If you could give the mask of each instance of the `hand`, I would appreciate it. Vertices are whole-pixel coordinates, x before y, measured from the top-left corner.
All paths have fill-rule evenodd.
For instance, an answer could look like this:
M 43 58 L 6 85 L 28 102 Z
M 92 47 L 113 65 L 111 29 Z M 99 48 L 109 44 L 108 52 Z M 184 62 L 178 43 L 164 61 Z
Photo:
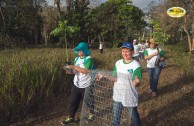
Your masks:
M 99 72 L 96 76 L 96 81 L 99 81 L 105 76 L 103 75 L 100 73 Z
M 153 56 L 157 56 L 158 55 L 158 51 L 154 53 L 153 52 Z
M 163 61 L 164 59 L 164 57 L 162 57 L 161 56 L 160 61 Z
M 136 76 L 132 84 L 134 86 L 138 86 L 138 85 L 140 82 L 139 78 L 137 77 Z

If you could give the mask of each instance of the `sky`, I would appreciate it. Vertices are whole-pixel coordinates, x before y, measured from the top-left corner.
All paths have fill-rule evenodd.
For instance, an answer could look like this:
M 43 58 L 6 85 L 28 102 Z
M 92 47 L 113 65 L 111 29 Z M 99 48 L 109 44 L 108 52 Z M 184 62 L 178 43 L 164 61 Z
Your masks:
M 145 8 L 146 8 L 149 3 L 153 1 L 158 2 L 160 0 L 132 0 L 134 5 L 138 7 L 143 10 Z
M 153 1 L 157 2 L 160 0 L 132 0 L 134 5 L 138 7 L 143 10 L 144 9 L 146 8 L 149 3 Z M 47 0 L 51 6 L 52 4 L 53 6 L 54 1 L 53 3 L 54 0 Z M 101 2 L 105 2 L 107 0 L 101 0 Z

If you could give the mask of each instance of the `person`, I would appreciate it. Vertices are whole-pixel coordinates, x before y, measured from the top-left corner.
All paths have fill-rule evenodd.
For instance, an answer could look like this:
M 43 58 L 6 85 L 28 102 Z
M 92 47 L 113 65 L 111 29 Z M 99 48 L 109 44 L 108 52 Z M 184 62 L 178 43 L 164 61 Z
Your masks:
M 90 70 L 91 70 L 94 64 L 94 62 L 90 55 L 91 54 L 89 50 L 88 49 L 88 44 L 84 42 L 80 42 L 77 47 L 76 46 L 73 50 L 77 55 L 78 53 L 78 57 L 76 57 L 74 61 L 74 65 L 69 65 L 65 68 L 70 69 L 72 69 L 73 73 L 75 74 L 73 83 L 74 82 L 73 86 L 71 90 L 70 103 L 69 116 L 60 124 L 64 125 L 67 124 L 71 124 L 75 123 L 75 119 L 74 118 L 77 111 L 78 110 L 81 99 L 83 99 L 85 90 L 85 88 L 89 87 L 91 84 L 92 83 L 91 78 Z M 88 118 L 89 120 L 93 118 L 93 105 L 89 105 L 89 101 L 91 104 L 92 102 L 88 100 L 86 104 L 90 109 L 90 113 L 91 112 L 88 116 Z
M 139 50 L 140 56 L 140 58 L 143 62 L 144 58 L 144 52 L 146 48 L 145 43 L 145 41 L 143 39 L 140 45 L 139 44 L 140 48 L 140 52 Z
M 160 77 L 161 69 L 163 69 L 159 66 L 156 66 L 155 63 L 158 56 L 162 62 L 163 59 L 164 61 L 164 53 L 161 49 L 157 47 L 158 45 L 158 43 L 154 40 L 156 39 L 150 39 L 149 46 L 151 48 L 147 48 L 144 53 L 144 59 L 147 60 L 147 71 L 149 75 L 150 88 L 150 92 L 154 98 L 156 95 L 157 90 L 159 75 Z
M 140 49 L 140 45 L 139 47 L 137 40 L 135 39 L 133 43 L 134 45 L 134 52 L 133 56 L 135 60 L 139 61 L 140 57 L 140 51 L 139 53 Z
M 114 81 L 113 94 L 113 109 L 112 126 L 119 126 L 123 107 L 127 107 L 130 117 L 132 114 L 132 118 L 135 126 L 140 126 L 141 124 L 139 114 L 137 109 L 138 103 L 138 92 L 137 87 L 140 83 L 140 81 L 142 78 L 142 70 L 140 65 L 139 62 L 133 59 L 132 56 L 134 52 L 134 48 L 132 43 L 126 42 L 121 46 L 121 51 L 123 59 L 118 60 L 114 66 L 113 75 L 104 75 L 100 73 L 98 74 L 97 79 L 98 80 L 103 79 L 101 78 L 106 78 L 109 80 Z
M 100 42 L 99 47 L 100 53 L 103 53 L 103 44 L 104 43 Z
M 147 39 L 146 39 L 145 43 L 145 47 L 146 49 L 149 48 L 149 43 Z

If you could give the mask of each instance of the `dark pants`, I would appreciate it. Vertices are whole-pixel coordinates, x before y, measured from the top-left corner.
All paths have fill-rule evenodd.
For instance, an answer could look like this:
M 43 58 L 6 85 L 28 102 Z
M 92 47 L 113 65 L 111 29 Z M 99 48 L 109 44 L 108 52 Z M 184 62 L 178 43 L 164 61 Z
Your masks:
M 103 49 L 100 49 L 100 53 L 103 53 Z
M 161 68 L 159 67 L 155 67 L 157 68 L 147 68 L 147 71 L 149 75 L 150 87 L 151 91 L 153 92 L 157 92 L 158 83 L 160 72 L 161 74 Z
M 84 103 L 85 102 L 87 106 L 88 107 L 89 107 L 91 113 L 93 113 L 93 100 L 92 100 L 93 98 L 89 96 L 93 96 L 90 94 L 92 94 L 92 90 L 88 89 L 90 90 L 89 95 L 88 94 L 86 98 L 85 99 L 84 96 L 85 90 L 85 88 L 80 88 L 76 87 L 73 83 L 73 86 L 71 90 L 71 97 L 70 106 L 70 110 L 69 114 L 71 115 L 68 115 L 72 118 L 74 118 L 77 111 L 79 107 L 80 102 L 84 97 Z

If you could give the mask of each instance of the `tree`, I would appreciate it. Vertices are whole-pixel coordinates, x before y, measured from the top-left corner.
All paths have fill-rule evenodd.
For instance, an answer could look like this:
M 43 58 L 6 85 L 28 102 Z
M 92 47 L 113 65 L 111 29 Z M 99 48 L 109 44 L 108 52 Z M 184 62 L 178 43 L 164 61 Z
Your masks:
M 47 6 L 46 4 L 46 6 L 42 8 L 42 12 L 40 14 L 43 22 L 43 26 L 41 30 L 43 39 L 44 39 L 44 43 L 41 44 L 45 44 L 43 45 L 48 46 L 49 42 L 49 36 L 50 32 L 54 29 L 55 25 L 56 27 L 58 22 L 57 18 L 58 20 L 57 12 L 56 8 L 55 8 L 51 6 Z
M 170 35 L 165 33 L 164 31 L 160 26 L 159 22 L 154 20 L 151 20 L 150 23 L 152 26 L 154 30 L 152 34 L 150 35 L 154 37 L 152 38 L 154 38 L 160 43 L 162 43 L 167 42 L 170 36 Z
M 41 4 L 45 3 L 45 0 L 8 0 L 4 1 L 1 1 L 0 7 L 1 5 L 1 11 L 3 15 L 4 25 L 0 29 L 1 34 L 5 34 L 4 35 L 9 37 L 9 45 L 2 44 L 5 46 L 13 47 L 16 46 L 21 46 L 29 44 L 30 45 L 34 44 L 36 46 L 40 41 L 41 36 L 40 35 L 40 28 L 42 25 L 42 21 L 40 16 L 39 13 L 41 10 Z M 0 21 L 0 25 L 2 25 L 1 23 Z
M 87 39 L 84 38 L 87 38 L 89 32 L 88 27 L 88 21 L 87 17 L 89 10 L 88 6 L 89 4 L 89 0 L 68 0 L 67 2 L 66 0 L 67 6 L 67 10 L 65 14 L 65 19 L 67 19 L 69 23 L 68 24 L 72 26 L 79 26 L 80 28 L 78 36 L 76 37 L 76 41 L 81 40 L 79 39 L 85 39 L 85 40 L 82 41 L 85 41 Z
M 100 36 L 106 40 L 106 41 L 110 41 L 116 45 L 117 45 L 118 42 L 122 41 L 126 41 L 127 39 L 128 34 L 129 34 L 133 37 L 135 37 L 135 34 L 140 34 L 139 31 L 144 28 L 146 24 L 143 18 L 144 15 L 142 10 L 141 10 L 137 7 L 133 6 L 131 0 L 120 0 L 122 1 L 114 0 L 109 0 L 98 7 L 94 9 L 92 9 L 88 15 L 89 24 L 88 27 L 93 35 L 93 39 L 96 36 Z
M 64 40 L 65 44 L 66 52 L 66 61 L 69 61 L 69 59 L 67 51 L 67 35 L 70 34 L 78 32 L 80 29 L 79 27 L 75 26 L 68 26 L 68 21 L 66 20 L 62 20 L 64 21 L 59 21 L 58 27 L 53 30 L 50 34 L 54 36 L 58 36 L 60 39 Z
M 166 33 L 171 34 L 171 38 L 173 38 L 173 39 L 178 37 L 177 34 L 182 34 L 181 29 L 183 29 L 187 36 L 188 43 L 189 47 L 189 52 L 190 52 L 194 51 L 194 35 L 191 36 L 191 32 L 190 32 L 191 30 L 193 35 L 194 31 L 194 4 L 193 0 L 183 0 L 185 1 L 179 0 L 176 1 L 172 0 L 164 0 L 166 1 L 162 2 L 158 5 L 152 6 L 151 9 L 150 14 L 152 19 L 157 20 L 160 24 L 161 27 Z M 184 17 L 178 18 L 173 18 L 169 17 L 166 13 L 166 10 L 171 7 L 173 7 L 174 6 L 179 6 L 185 9 L 187 13 L 186 14 Z M 176 41 L 178 40 L 177 38 Z

